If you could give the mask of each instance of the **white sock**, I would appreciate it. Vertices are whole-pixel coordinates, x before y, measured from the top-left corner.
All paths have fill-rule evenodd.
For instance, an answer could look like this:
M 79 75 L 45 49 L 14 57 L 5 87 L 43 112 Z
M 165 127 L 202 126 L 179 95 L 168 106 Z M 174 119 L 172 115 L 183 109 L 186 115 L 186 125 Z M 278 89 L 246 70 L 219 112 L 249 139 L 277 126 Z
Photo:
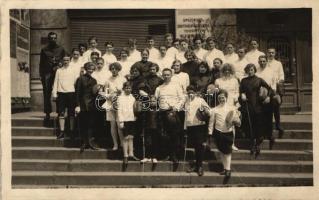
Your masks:
M 126 139 L 123 139 L 123 147 L 122 145 L 123 151 L 123 155 L 124 157 L 128 157 L 129 142 L 128 138 L 124 138 Z
M 133 136 L 129 135 L 128 138 L 129 136 L 128 145 L 129 149 L 128 147 L 129 155 L 130 156 L 134 156 L 134 152 L 132 151 L 134 151 L 133 146 Z
M 225 156 L 224 154 L 225 160 L 225 169 L 227 170 L 231 170 L 231 154 L 226 154 Z
M 111 134 L 113 142 L 114 147 L 118 147 L 117 136 L 117 130 L 116 121 L 110 121 L 111 129 Z
M 62 116 L 60 116 L 59 119 L 60 130 L 63 131 L 64 131 L 65 127 L 65 118 Z

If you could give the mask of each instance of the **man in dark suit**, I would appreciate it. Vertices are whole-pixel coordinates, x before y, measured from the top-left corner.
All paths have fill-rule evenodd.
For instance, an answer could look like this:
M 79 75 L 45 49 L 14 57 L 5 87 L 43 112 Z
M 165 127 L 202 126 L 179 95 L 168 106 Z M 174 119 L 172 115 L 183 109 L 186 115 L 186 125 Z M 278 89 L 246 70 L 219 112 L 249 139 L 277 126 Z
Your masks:
M 93 91 L 97 84 L 97 82 L 91 75 L 95 68 L 95 64 L 91 62 L 87 62 L 84 66 L 86 73 L 78 78 L 76 82 L 76 86 L 75 90 L 76 94 L 76 106 L 75 111 L 78 115 L 80 112 L 80 135 L 82 140 L 82 144 L 80 148 L 80 152 L 83 152 L 86 147 L 90 148 L 94 150 L 98 149 L 96 145 L 93 142 L 94 138 L 93 137 L 94 123 L 95 125 L 94 118 L 95 120 L 94 114 L 96 110 L 95 103 L 96 95 L 98 91 Z
M 46 114 L 44 121 L 44 125 L 47 126 L 50 118 L 50 114 L 52 111 L 51 100 L 51 96 L 53 85 L 56 70 L 62 65 L 62 60 L 65 55 L 65 49 L 57 44 L 57 34 L 51 31 L 48 35 L 48 45 L 41 50 L 40 56 L 40 60 L 39 71 L 42 84 L 43 88 L 44 110 L 45 115 Z

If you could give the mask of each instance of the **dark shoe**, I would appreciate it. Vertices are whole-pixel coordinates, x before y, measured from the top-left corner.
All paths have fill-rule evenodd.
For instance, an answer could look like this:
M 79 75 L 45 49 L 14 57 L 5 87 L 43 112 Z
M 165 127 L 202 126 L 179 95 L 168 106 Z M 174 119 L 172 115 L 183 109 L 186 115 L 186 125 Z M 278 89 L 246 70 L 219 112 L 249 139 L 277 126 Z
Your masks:
M 199 167 L 197 172 L 198 176 L 203 176 L 204 175 L 204 171 L 202 167 Z
M 196 167 L 190 167 L 189 170 L 188 168 L 186 172 L 188 173 L 197 172 L 198 171 Z
M 231 170 L 226 170 L 225 176 L 223 182 L 223 184 L 227 184 L 229 181 L 231 177 Z
M 93 139 L 90 139 L 89 142 L 89 148 L 91 148 L 93 150 L 99 150 L 99 148 L 97 144 L 95 143 Z
M 123 159 L 122 170 L 123 172 L 126 171 L 128 164 L 128 157 L 124 157 Z
M 161 161 L 169 161 L 170 159 L 170 157 L 168 156 L 166 157 Z
M 260 154 L 260 150 L 261 152 L 260 147 L 261 146 L 256 146 L 255 157 L 256 160 L 257 158 Z
M 82 144 L 80 148 L 80 153 L 83 153 L 86 147 L 86 144 Z
M 140 161 L 140 159 L 134 156 L 129 156 L 129 160 L 134 161 Z
M 224 170 L 218 173 L 221 175 L 226 175 L 226 169 L 223 169 Z
M 46 114 L 46 115 L 43 121 L 43 126 L 48 127 L 49 127 L 50 119 L 50 114 Z
M 269 149 L 272 150 L 273 148 L 274 143 L 275 145 L 275 139 L 273 136 L 271 139 L 270 137 L 269 145 Z
M 178 164 L 179 162 L 179 160 L 177 158 L 173 158 L 172 160 L 173 164 Z
M 283 137 L 284 131 L 283 129 L 279 128 L 278 129 L 279 133 L 278 134 L 278 138 L 281 139 Z
M 57 139 L 61 139 L 64 138 L 64 131 L 60 131 L 58 135 L 57 134 Z

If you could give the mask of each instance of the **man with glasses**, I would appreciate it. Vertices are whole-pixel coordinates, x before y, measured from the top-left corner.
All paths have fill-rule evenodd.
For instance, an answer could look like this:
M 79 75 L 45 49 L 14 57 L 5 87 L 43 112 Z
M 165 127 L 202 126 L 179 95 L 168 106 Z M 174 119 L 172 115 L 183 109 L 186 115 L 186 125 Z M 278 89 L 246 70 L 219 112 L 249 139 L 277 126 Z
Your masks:
M 44 126 L 48 126 L 48 125 L 50 118 L 50 113 L 52 112 L 51 97 L 53 85 L 54 80 L 56 71 L 61 65 L 62 67 L 62 60 L 66 53 L 65 49 L 57 44 L 57 34 L 54 32 L 50 32 L 48 35 L 48 45 L 42 49 L 40 55 L 40 59 L 39 72 L 42 84 L 43 89 L 44 111 L 45 115 L 44 122 Z

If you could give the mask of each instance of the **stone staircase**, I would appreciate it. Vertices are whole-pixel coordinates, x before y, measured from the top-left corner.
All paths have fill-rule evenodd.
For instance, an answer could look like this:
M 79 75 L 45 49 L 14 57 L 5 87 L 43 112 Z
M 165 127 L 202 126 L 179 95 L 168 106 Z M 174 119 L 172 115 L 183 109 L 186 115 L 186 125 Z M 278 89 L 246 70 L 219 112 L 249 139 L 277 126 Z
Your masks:
M 223 177 L 217 173 L 222 167 L 218 161 L 219 156 L 216 148 L 212 148 L 207 154 L 204 164 L 205 173 L 203 177 L 199 177 L 194 173 L 186 173 L 185 171 L 189 166 L 188 161 L 194 158 L 194 149 L 187 148 L 187 162 L 174 166 L 170 161 L 161 161 L 156 165 L 147 162 L 144 166 L 138 162 L 130 161 L 127 170 L 123 173 L 121 157 L 118 153 L 104 149 L 95 151 L 89 149 L 80 155 L 79 148 L 71 147 L 66 147 L 67 141 L 55 139 L 53 128 L 42 128 L 42 119 L 40 113 L 13 114 L 12 121 L 12 182 L 13 188 L 42 188 L 103 187 L 214 187 L 223 186 Z M 233 153 L 232 160 L 232 177 L 227 186 L 313 186 L 312 127 L 311 114 L 309 120 L 297 115 L 284 117 L 282 125 L 286 131 L 283 139 L 278 139 L 272 150 L 268 150 L 269 142 L 265 141 L 262 147 L 261 155 L 256 160 L 249 155 L 248 141 L 243 139 L 236 139 L 236 146 L 241 149 Z

